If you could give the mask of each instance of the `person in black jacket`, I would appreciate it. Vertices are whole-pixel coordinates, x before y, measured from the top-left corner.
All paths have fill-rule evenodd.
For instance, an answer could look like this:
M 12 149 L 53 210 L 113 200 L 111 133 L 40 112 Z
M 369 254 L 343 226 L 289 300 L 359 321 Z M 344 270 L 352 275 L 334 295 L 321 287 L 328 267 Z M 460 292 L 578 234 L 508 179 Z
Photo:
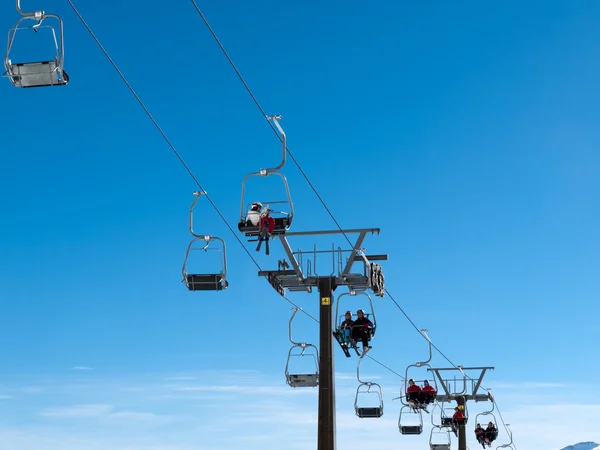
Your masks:
M 491 443 L 496 439 L 498 435 L 498 431 L 493 422 L 489 422 L 489 423 L 485 431 L 485 441 L 491 448 Z
M 357 312 L 357 318 L 354 322 L 352 330 L 352 339 L 355 341 L 361 341 L 363 346 L 363 352 L 372 347 L 368 345 L 370 336 L 373 326 L 372 322 L 366 317 L 363 310 L 359 309 Z

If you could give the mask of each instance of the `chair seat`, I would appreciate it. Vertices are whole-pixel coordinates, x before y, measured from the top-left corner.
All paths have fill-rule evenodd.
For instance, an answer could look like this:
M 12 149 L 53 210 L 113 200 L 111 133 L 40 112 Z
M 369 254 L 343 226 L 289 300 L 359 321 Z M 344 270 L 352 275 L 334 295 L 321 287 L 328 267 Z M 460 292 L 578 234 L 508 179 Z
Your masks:
M 314 387 L 318 386 L 318 374 L 289 374 L 288 377 L 288 384 L 292 387 Z
M 379 407 L 358 407 L 360 408 L 356 408 L 356 412 L 359 417 L 364 418 L 378 418 L 382 416 L 383 414 L 383 408 Z
M 450 444 L 430 444 L 430 450 L 450 450 Z
M 422 433 L 422 426 L 416 425 L 412 426 L 401 426 L 399 431 L 403 434 L 412 435 L 417 435 Z
M 238 227 L 239 231 L 243 232 L 246 236 L 251 237 L 260 235 L 260 227 L 252 225 L 242 221 L 238 223 Z M 290 224 L 288 217 L 282 218 L 275 218 L 275 227 L 272 233 L 274 235 L 280 235 L 285 233 Z
M 190 291 L 207 290 L 221 290 L 227 287 L 228 285 L 224 279 L 223 275 L 219 273 L 220 274 L 188 274 L 184 281 L 186 285 Z
M 62 74 L 58 67 L 56 60 L 48 61 L 13 64 L 9 62 L 7 66 L 5 75 L 9 77 L 14 86 L 25 88 L 53 86 L 67 85 L 69 78 L 65 71 Z

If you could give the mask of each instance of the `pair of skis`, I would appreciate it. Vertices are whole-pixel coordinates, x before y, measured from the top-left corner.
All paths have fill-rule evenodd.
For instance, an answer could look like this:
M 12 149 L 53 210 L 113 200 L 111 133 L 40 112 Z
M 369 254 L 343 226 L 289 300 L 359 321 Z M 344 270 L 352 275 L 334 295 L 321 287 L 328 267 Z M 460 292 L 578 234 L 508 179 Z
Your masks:
M 416 402 L 412 400 L 409 400 L 408 402 L 411 407 L 416 413 L 419 409 L 424 411 L 429 414 L 429 412 L 427 409 L 427 405 L 423 404 L 419 402 Z
M 331 332 L 342 349 L 346 357 L 350 358 L 351 356 L 349 349 L 351 348 L 355 350 L 358 357 L 363 357 L 370 348 L 369 346 L 365 352 L 365 350 L 361 353 L 355 343 L 353 345 L 351 340 L 350 344 L 341 336 L 339 332 L 333 331 Z
M 263 241 L 265 241 L 265 245 L 266 255 L 270 255 L 270 251 L 269 244 L 270 234 L 268 231 L 267 227 L 263 227 L 260 232 L 258 236 L 258 244 L 255 251 L 260 252 Z

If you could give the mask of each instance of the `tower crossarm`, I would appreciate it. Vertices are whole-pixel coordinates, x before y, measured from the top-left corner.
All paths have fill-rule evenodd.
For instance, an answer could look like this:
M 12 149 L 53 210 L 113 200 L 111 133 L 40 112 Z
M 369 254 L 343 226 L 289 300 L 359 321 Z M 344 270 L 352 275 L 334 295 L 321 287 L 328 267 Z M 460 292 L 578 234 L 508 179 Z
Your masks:
M 465 367 L 459 366 L 451 368 L 428 368 L 427 370 L 434 374 L 442 387 L 444 394 L 438 392 L 437 401 L 447 401 L 456 400 L 457 397 L 462 397 L 466 400 L 472 400 L 477 402 L 489 400 L 488 394 L 477 394 L 485 373 L 489 370 L 494 370 L 494 367 Z M 441 374 L 445 371 L 459 371 L 462 375 L 458 378 L 455 377 L 451 379 L 445 378 Z M 451 383 L 456 384 L 457 380 L 461 381 L 464 387 L 462 392 L 456 392 L 456 389 L 451 388 Z M 479 375 L 471 377 L 466 374 L 467 371 L 479 371 Z M 469 379 L 472 383 L 471 393 L 466 391 L 466 384 Z

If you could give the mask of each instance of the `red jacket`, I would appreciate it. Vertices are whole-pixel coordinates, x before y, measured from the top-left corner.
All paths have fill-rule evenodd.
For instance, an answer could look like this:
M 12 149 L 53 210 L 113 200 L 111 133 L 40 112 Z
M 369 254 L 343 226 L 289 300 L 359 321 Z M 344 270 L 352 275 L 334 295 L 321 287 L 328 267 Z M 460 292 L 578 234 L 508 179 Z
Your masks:
M 430 385 L 427 385 L 423 387 L 422 392 L 426 394 L 430 394 L 435 395 L 437 392 L 434 387 Z
M 416 392 L 421 392 L 421 388 L 418 385 L 414 384 L 409 386 L 406 391 L 407 393 Z
M 261 219 L 260 224 L 260 228 L 263 229 L 263 228 L 267 227 L 269 233 L 272 233 L 275 227 L 275 219 L 270 216 L 263 216 Z
M 453 416 L 453 421 L 460 422 L 464 422 L 465 418 L 464 414 L 460 411 L 456 411 Z

